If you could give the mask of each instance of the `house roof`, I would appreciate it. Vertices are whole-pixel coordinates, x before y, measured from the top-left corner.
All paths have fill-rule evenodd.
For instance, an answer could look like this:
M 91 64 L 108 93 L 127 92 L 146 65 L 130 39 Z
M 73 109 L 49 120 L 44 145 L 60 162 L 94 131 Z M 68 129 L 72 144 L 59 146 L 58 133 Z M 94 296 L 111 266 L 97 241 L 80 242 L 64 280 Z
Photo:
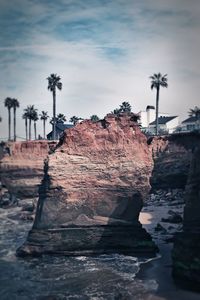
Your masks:
M 58 123 L 56 124 L 56 128 L 57 128 L 63 131 L 66 129 L 68 129 L 74 127 L 74 126 L 75 125 L 71 124 Z
M 170 117 L 166 116 L 168 117 L 164 116 L 160 116 L 158 119 L 158 124 L 162 125 L 167 123 L 177 117 L 178 116 L 168 116 Z M 156 125 L 156 120 L 152 122 L 148 125 Z
M 183 121 L 182 123 L 187 123 L 196 122 L 197 121 L 197 117 L 195 116 L 191 116 L 193 117 L 190 117 Z
M 68 129 L 74 127 L 74 125 L 72 124 L 66 124 L 59 122 L 61 123 L 57 123 L 56 126 L 56 128 L 58 132 L 59 133 L 65 130 L 66 129 Z M 47 138 L 51 136 L 52 136 L 53 132 L 52 130 L 51 133 L 50 131 L 47 135 Z
M 155 109 L 155 107 L 151 105 L 148 105 L 146 108 L 146 110 L 151 109 Z

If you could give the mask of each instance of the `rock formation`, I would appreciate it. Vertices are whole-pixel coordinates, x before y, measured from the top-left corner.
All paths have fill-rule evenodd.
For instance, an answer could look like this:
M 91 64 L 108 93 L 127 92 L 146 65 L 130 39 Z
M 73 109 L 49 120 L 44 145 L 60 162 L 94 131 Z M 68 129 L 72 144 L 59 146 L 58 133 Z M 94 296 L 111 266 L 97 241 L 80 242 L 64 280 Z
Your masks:
M 172 255 L 173 261 L 173 274 L 175 278 L 182 279 L 186 279 L 184 286 L 187 282 L 192 287 L 196 288 L 200 290 L 200 147 L 195 150 L 193 158 L 191 163 L 190 172 L 186 188 L 185 195 L 185 203 L 186 203 L 184 211 L 184 223 L 183 232 L 176 235 L 174 247 Z
M 200 145 L 200 134 L 193 132 L 195 133 L 181 134 L 177 134 L 166 136 L 154 137 L 149 139 L 148 142 L 152 151 L 154 162 L 154 167 L 151 178 L 150 182 L 153 189 L 164 189 L 185 188 L 189 171 L 190 163 L 192 156 L 192 152 L 195 145 Z
M 42 140 L 42 141 L 12 142 L 5 143 L 0 146 L 0 180 L 2 184 L 7 188 L 9 193 L 21 198 L 33 197 L 38 195 L 38 188 L 40 184 L 43 177 L 43 170 L 44 160 L 47 156 L 50 149 L 55 146 L 55 142 L 51 142 Z
M 154 253 L 156 248 L 149 235 L 141 226 L 138 220 L 139 213 L 142 207 L 143 199 L 150 189 L 149 179 L 153 168 L 151 153 L 148 148 L 146 138 L 141 132 L 138 126 L 134 121 L 134 114 L 123 114 L 116 116 L 111 114 L 99 122 L 84 121 L 73 128 L 64 132 L 63 136 L 54 151 L 45 162 L 45 174 L 40 188 L 38 206 L 34 225 L 28 236 L 27 242 L 18 250 L 18 255 L 38 255 L 44 253 L 58 253 L 68 255 L 103 253 L 117 252 L 128 253 Z

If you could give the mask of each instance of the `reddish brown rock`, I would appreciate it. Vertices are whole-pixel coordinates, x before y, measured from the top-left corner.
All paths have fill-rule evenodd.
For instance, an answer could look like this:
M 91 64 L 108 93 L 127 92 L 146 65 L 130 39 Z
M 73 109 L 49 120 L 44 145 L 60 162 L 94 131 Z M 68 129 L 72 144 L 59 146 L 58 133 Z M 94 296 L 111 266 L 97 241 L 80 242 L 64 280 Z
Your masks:
M 153 137 L 148 140 L 148 143 L 152 151 L 154 162 L 154 168 L 152 173 L 151 182 L 152 189 L 164 189 L 185 188 L 189 171 L 190 164 L 192 156 L 192 152 L 195 146 L 200 144 L 200 134 L 195 132 L 194 133 L 182 134 L 177 134 L 166 136 Z
M 44 160 L 47 156 L 50 149 L 55 146 L 55 142 L 51 142 L 42 140 L 42 141 L 13 142 L 6 143 L 0 146 L 0 180 L 4 186 L 5 185 L 8 190 L 10 194 L 13 194 L 19 197 L 33 197 L 38 195 L 38 188 L 40 184 L 43 177 Z
M 149 180 L 152 170 L 152 158 L 145 137 L 141 132 L 138 126 L 134 121 L 134 114 L 124 114 L 117 116 L 110 114 L 103 120 L 97 122 L 85 121 L 65 132 L 56 149 L 48 158 L 45 165 L 45 173 L 40 190 L 40 194 L 36 217 L 33 229 L 30 233 L 27 242 L 17 253 L 23 255 L 27 254 L 56 253 L 68 254 L 121 252 L 125 253 L 144 252 L 154 252 L 156 248 L 150 237 L 141 226 L 138 220 L 139 213 L 142 207 L 142 199 L 150 190 Z

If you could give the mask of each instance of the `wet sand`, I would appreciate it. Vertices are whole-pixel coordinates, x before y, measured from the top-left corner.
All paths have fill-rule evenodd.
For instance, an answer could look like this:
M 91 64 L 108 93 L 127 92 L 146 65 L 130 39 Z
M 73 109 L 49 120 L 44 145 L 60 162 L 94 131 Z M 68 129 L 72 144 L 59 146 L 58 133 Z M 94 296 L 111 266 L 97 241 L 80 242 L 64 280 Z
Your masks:
M 166 216 L 169 207 L 165 206 L 167 207 L 154 208 L 154 211 L 141 213 L 140 217 L 140 221 L 146 229 L 146 230 L 152 234 L 156 243 L 159 248 L 159 253 L 157 258 L 153 259 L 147 263 L 141 265 L 140 271 L 136 275 L 137 278 L 143 280 L 152 280 L 157 282 L 158 286 L 156 292 L 148 296 L 146 299 L 151 300 L 200 300 L 200 294 L 192 291 L 186 290 L 176 285 L 171 274 L 172 270 L 171 250 L 173 246 L 173 243 L 168 243 L 163 239 L 163 235 L 156 233 L 154 229 L 158 222 L 160 223 L 161 217 Z

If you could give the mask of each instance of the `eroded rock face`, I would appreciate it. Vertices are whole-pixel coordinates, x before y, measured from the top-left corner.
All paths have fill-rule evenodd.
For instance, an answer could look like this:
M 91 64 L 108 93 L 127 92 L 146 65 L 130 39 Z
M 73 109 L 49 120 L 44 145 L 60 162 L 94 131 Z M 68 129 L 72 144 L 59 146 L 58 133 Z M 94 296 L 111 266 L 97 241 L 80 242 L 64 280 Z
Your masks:
M 120 252 L 127 253 L 155 251 L 155 247 L 146 231 L 141 228 L 138 218 L 142 205 L 143 198 L 150 189 L 149 180 L 152 170 L 152 158 L 145 137 L 141 132 L 134 120 L 134 114 L 123 114 L 119 116 L 109 115 L 103 120 L 97 122 L 85 121 L 79 124 L 74 128 L 65 132 L 56 149 L 47 159 L 45 165 L 45 175 L 40 190 L 40 195 L 36 217 L 33 229 L 30 233 L 27 242 L 17 253 L 21 254 L 60 253 L 67 254 Z
M 43 172 L 44 160 L 47 156 L 50 149 L 55 146 L 55 142 L 51 142 L 42 140 L 42 141 L 13 142 L 7 143 L 0 147 L 0 180 L 4 186 L 8 189 L 9 193 L 21 198 L 33 197 L 38 195 L 38 188 L 40 184 L 43 177 Z
M 168 189 L 185 188 L 189 172 L 190 163 L 195 145 L 200 145 L 200 134 L 196 133 L 191 133 L 187 134 L 180 134 L 162 137 L 154 137 L 148 140 L 148 142 L 152 151 L 154 162 L 154 168 L 152 173 L 151 182 L 152 189 Z
M 177 234 L 172 255 L 173 259 L 173 273 L 176 278 L 182 279 L 186 279 L 190 286 L 200 289 L 200 224 L 200 148 L 197 148 L 194 153 L 193 158 L 191 163 L 190 172 L 186 188 L 185 195 L 185 203 L 186 203 L 184 211 L 184 229 L 182 233 Z

